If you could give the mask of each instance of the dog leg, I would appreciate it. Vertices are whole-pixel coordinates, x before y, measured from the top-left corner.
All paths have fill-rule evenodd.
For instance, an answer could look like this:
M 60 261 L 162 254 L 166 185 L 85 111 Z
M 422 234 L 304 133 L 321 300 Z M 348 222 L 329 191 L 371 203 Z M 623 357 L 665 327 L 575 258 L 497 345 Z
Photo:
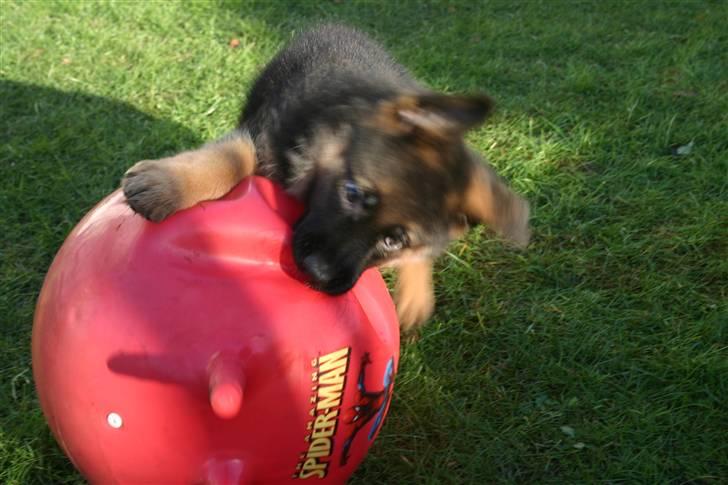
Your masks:
M 469 185 L 465 192 L 462 210 L 471 221 L 487 224 L 500 235 L 519 247 L 523 248 L 527 246 L 530 238 L 529 215 L 529 205 L 527 201 L 511 190 L 489 166 L 480 162 L 477 157 L 473 154 L 473 171 Z
M 408 333 L 420 326 L 429 318 L 433 311 L 435 302 L 432 281 L 432 260 L 420 260 L 403 262 L 397 267 L 398 274 L 395 292 L 395 300 L 401 329 L 404 333 Z
M 183 152 L 172 157 L 155 160 L 140 161 L 130 168 L 124 176 L 121 185 L 129 206 L 136 212 L 152 222 L 160 222 L 175 212 L 192 206 L 202 201 L 216 199 L 222 197 L 244 178 L 254 173 L 256 164 L 255 147 L 247 132 L 236 131 L 219 141 L 207 144 L 196 150 Z

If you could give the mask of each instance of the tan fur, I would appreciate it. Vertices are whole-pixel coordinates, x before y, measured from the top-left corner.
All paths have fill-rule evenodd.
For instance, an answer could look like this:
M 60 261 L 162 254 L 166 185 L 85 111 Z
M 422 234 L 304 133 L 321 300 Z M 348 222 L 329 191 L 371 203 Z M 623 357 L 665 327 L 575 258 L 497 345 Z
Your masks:
M 175 212 L 192 206 L 202 201 L 217 199 L 223 196 L 244 178 L 254 173 L 256 164 L 255 149 L 250 137 L 246 135 L 238 135 L 204 146 L 196 150 L 183 152 L 172 157 L 155 160 L 140 161 L 127 171 L 122 182 L 122 187 L 130 205 L 134 210 L 152 221 L 159 222 Z
M 432 261 L 427 259 L 403 261 L 398 267 L 398 274 L 395 292 L 396 305 L 402 331 L 411 332 L 424 323 L 433 312 L 435 303 L 432 280 Z
M 460 135 L 476 124 L 479 124 L 492 108 L 493 103 L 491 99 L 482 95 L 474 98 L 449 96 L 447 101 L 414 95 L 402 95 L 392 100 L 380 102 L 378 108 L 369 122 L 382 131 L 395 135 L 417 132 L 429 138 L 444 141 L 450 140 L 454 135 Z M 470 112 L 472 118 L 459 121 L 450 118 L 452 111 Z
M 403 122 L 400 112 L 403 110 L 416 109 L 417 105 L 416 97 L 404 95 L 393 100 L 381 101 L 378 106 L 373 116 L 369 121 L 370 125 L 384 132 L 394 135 L 400 135 L 411 132 L 413 128 L 411 124 Z
M 423 140 L 415 146 L 418 156 L 418 160 L 431 169 L 435 170 L 444 171 L 446 166 L 447 160 L 442 156 L 442 152 L 437 149 L 431 144 Z M 442 176 L 446 176 L 444 172 Z
M 529 219 L 529 206 L 527 201 L 509 189 L 489 167 L 481 164 L 475 168 L 468 187 L 463 195 L 463 211 L 470 219 L 483 221 L 496 231 L 497 233 L 511 241 L 519 247 L 527 246 L 530 238 Z

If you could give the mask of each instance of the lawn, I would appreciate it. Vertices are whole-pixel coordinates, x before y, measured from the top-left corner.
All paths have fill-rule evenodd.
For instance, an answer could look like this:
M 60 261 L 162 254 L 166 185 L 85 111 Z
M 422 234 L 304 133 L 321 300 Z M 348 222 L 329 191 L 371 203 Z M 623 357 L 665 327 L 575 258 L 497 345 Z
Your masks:
M 295 30 L 322 19 L 344 20 L 373 34 L 420 78 L 441 91 L 487 91 L 498 101 L 497 115 L 468 138 L 532 203 L 534 238 L 528 251 L 516 253 L 479 231 L 452 245 L 436 269 L 438 311 L 416 342 L 404 344 L 393 405 L 380 437 L 352 483 L 725 483 L 728 479 L 728 52 L 728 1 L 477 1 L 168 2 L 14 1 L 0 1 L 0 422 L 0 483 L 50 484 L 83 482 L 52 439 L 38 406 L 31 373 L 30 337 L 34 305 L 48 265 L 71 228 L 98 200 L 118 186 L 121 175 L 134 161 L 165 155 L 222 135 L 234 124 L 245 93 L 258 71 Z

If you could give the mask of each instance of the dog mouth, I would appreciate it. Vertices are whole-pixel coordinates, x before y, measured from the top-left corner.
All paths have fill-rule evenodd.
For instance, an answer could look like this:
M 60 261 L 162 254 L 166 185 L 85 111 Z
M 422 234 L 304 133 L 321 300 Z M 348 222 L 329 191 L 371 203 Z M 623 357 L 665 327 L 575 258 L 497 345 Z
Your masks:
M 343 280 L 334 280 L 322 283 L 309 279 L 306 284 L 314 290 L 322 292 L 330 296 L 338 296 L 344 294 L 353 288 L 356 282 L 352 282 Z
M 346 293 L 354 287 L 366 267 L 367 252 L 361 235 L 353 227 L 341 227 L 341 224 L 336 225 L 329 221 L 322 222 L 319 218 L 315 218 L 308 214 L 301 218 L 293 227 L 292 248 L 294 263 L 302 276 L 307 286 L 328 295 L 335 296 Z M 329 230 L 322 229 L 326 224 L 330 226 Z M 335 231 L 330 228 L 335 227 Z
M 345 293 L 355 286 L 361 273 L 353 267 L 344 263 L 337 258 L 333 258 L 326 252 L 313 247 L 305 240 L 300 244 L 294 244 L 293 251 L 293 258 L 298 270 L 302 275 L 307 286 L 313 289 L 332 296 L 337 296 Z
M 350 271 L 342 271 L 336 262 L 332 262 L 319 253 L 310 253 L 297 258 L 294 250 L 294 258 L 299 270 L 305 275 L 307 286 L 332 296 L 337 296 L 347 292 L 355 285 L 360 274 Z

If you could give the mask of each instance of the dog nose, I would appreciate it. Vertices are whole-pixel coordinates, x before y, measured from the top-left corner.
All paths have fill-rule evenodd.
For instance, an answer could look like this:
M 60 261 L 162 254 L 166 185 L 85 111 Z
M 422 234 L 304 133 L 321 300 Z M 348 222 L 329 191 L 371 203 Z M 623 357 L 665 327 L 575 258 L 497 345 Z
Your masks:
M 312 254 L 305 257 L 302 262 L 303 269 L 316 283 L 326 283 L 333 279 L 334 275 L 334 267 L 326 261 L 324 259 L 320 254 Z

